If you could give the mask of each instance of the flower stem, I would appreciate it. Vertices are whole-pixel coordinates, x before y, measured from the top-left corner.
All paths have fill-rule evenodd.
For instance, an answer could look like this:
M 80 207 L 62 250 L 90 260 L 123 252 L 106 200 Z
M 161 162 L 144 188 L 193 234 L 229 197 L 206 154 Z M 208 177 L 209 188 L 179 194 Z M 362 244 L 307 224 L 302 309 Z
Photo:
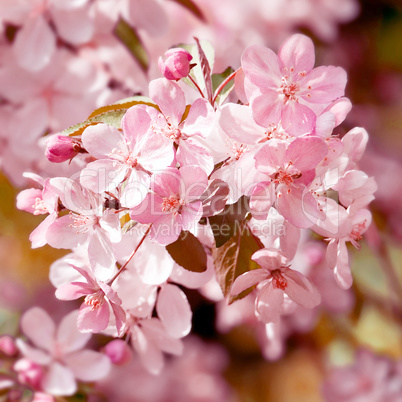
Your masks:
M 148 235 L 152 226 L 152 223 L 148 228 L 140 241 L 128 259 L 125 263 L 119 270 L 115 275 L 110 281 L 109 285 L 111 285 L 117 278 L 126 268 L 128 264 L 132 259 L 144 241 Z
M 239 68 L 228 76 L 219 86 L 216 90 L 212 101 L 212 105 L 214 105 L 216 101 L 217 98 L 225 86 L 233 79 L 240 69 L 241 68 Z
M 195 86 L 203 98 L 205 98 L 205 96 L 203 92 L 199 86 L 198 86 L 197 82 L 193 79 L 191 75 L 189 73 L 188 77 L 190 80 Z

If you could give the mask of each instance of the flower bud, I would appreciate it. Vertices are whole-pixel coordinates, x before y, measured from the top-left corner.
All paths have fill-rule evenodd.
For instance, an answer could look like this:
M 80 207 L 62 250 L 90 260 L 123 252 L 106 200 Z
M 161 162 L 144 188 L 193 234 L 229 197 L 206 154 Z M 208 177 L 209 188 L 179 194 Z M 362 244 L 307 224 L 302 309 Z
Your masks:
M 17 355 L 18 351 L 14 338 L 8 335 L 5 335 L 0 337 L 0 352 L 5 355 L 9 357 L 12 357 Z
M 188 75 L 191 68 L 190 62 L 192 58 L 191 54 L 187 51 L 181 48 L 174 48 L 169 50 L 165 54 L 166 60 L 164 62 L 161 56 L 158 60 L 158 65 L 161 72 L 166 79 L 173 80 L 178 80 Z
M 119 365 L 123 365 L 127 363 L 131 360 L 132 354 L 130 347 L 124 341 L 119 339 L 115 339 L 107 344 L 104 350 L 106 355 L 108 356 L 113 364 Z
M 45 153 L 46 156 L 49 161 L 55 163 L 60 163 L 68 160 L 76 156 L 78 152 L 77 148 L 77 144 L 75 140 L 67 136 L 59 135 L 51 136 L 47 142 L 47 147 Z
M 18 374 L 18 379 L 20 383 L 25 384 L 35 389 L 40 389 L 40 384 L 44 374 L 41 366 L 25 358 L 19 360 L 15 363 L 13 368 Z

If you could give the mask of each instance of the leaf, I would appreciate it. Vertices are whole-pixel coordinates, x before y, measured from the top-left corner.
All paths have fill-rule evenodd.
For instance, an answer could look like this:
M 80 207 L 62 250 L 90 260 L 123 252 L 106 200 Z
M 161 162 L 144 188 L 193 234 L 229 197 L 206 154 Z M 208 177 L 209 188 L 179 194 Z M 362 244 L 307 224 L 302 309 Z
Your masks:
M 212 73 L 210 65 L 208 60 L 198 39 L 199 38 L 193 37 L 196 42 L 198 50 L 201 67 L 207 93 L 207 96 L 208 100 L 212 101 L 213 95 L 212 86 L 212 82 L 211 77 Z
M 140 104 L 142 104 L 153 107 L 160 111 L 159 107 L 149 98 L 144 96 L 135 96 L 123 99 L 115 103 L 108 105 L 102 107 L 94 110 L 88 118 L 88 119 L 104 113 L 110 111 L 124 109 L 128 109 L 133 106 Z
M 232 238 L 232 237 L 239 229 L 240 224 L 244 220 L 246 215 L 248 211 L 248 199 L 244 196 L 239 199 L 237 203 L 230 205 L 226 206 L 223 212 L 217 215 L 207 217 L 211 226 L 215 240 L 216 247 L 221 247 Z
M 121 109 L 119 110 L 114 110 L 103 113 L 98 115 L 83 122 L 73 126 L 63 131 L 63 135 L 76 136 L 81 135 L 86 128 L 91 125 L 95 125 L 100 123 L 104 123 L 113 126 L 117 128 L 121 128 L 121 120 L 128 109 Z
M 211 78 L 212 80 L 212 86 L 214 95 L 220 84 L 234 72 L 234 68 L 229 67 L 221 73 L 219 74 L 213 74 Z M 221 91 L 217 98 L 219 104 L 222 104 L 226 99 L 230 93 L 234 88 L 234 79 L 233 79 L 225 85 L 225 86 Z
M 166 248 L 169 253 L 176 263 L 188 271 L 197 272 L 204 272 L 207 268 L 207 256 L 201 242 L 191 233 L 187 231 L 182 231 L 178 239 L 173 243 L 169 244 Z
M 259 268 L 258 264 L 250 259 L 253 254 L 264 247 L 260 240 L 254 236 L 248 226 L 247 219 L 244 219 L 241 223 L 237 232 L 221 247 L 214 247 L 212 252 L 217 279 L 223 293 L 229 304 L 244 297 L 252 291 L 252 287 L 243 292 L 235 297 L 230 295 L 231 289 L 236 278 L 242 274 L 251 270 Z
M 197 17 L 201 20 L 205 22 L 206 20 L 204 15 L 198 6 L 191 0 L 171 0 L 180 4 L 185 8 L 186 8 Z
M 209 185 L 205 192 L 200 196 L 200 200 L 202 200 L 203 208 L 203 216 L 206 217 L 214 215 L 222 211 L 225 207 L 228 196 L 230 191 L 229 187 L 227 183 L 219 179 L 214 179 Z
M 116 36 L 128 50 L 139 64 L 143 71 L 146 72 L 149 68 L 149 57 L 147 53 L 135 28 L 129 25 L 124 19 L 120 18 L 114 30 L 114 33 Z

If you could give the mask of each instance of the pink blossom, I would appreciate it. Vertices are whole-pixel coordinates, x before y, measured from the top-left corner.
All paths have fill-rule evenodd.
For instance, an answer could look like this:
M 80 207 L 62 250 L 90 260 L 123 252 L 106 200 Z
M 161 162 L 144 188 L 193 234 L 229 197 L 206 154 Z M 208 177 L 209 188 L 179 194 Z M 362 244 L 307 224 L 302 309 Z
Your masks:
M 82 170 L 80 180 L 82 185 L 95 192 L 111 191 L 126 179 L 129 194 L 123 197 L 125 206 L 134 206 L 141 202 L 149 186 L 151 173 L 165 168 L 172 163 L 174 156 L 173 147 L 158 136 L 151 135 L 149 131 L 151 120 L 148 114 L 143 108 L 134 106 L 128 110 L 122 120 L 123 135 L 116 128 L 103 124 L 87 127 L 82 136 L 83 145 L 87 151 L 99 160 L 89 163 L 86 168 Z
M 178 80 L 185 77 L 189 74 L 190 68 L 190 62 L 193 58 L 189 52 L 182 48 L 174 48 L 168 50 L 165 54 L 165 61 L 160 57 L 158 60 L 158 65 L 161 72 L 166 79 L 173 80 Z
M 125 365 L 131 361 L 132 357 L 132 352 L 128 345 L 125 341 L 119 339 L 115 339 L 108 343 L 105 347 L 104 352 L 109 358 L 113 364 L 120 365 Z
M 57 163 L 63 162 L 73 158 L 79 152 L 81 148 L 78 142 L 72 138 L 67 136 L 61 135 L 56 135 L 50 137 L 47 142 L 46 147 L 45 155 L 50 162 Z
M 253 45 L 246 49 L 242 57 L 242 66 L 245 76 L 245 90 L 250 102 L 255 120 L 260 124 L 267 127 L 271 124 L 281 124 L 287 132 L 296 136 L 312 132 L 315 126 L 318 107 L 325 107 L 330 103 L 344 95 L 344 91 L 346 83 L 346 73 L 342 68 L 330 66 L 313 68 L 315 59 L 313 41 L 304 35 L 296 34 L 285 41 L 277 55 L 269 49 L 259 45 Z
M 212 157 L 208 151 L 197 142 L 197 138 L 207 138 L 213 130 L 215 121 L 215 115 L 212 107 L 206 99 L 197 99 L 190 107 L 187 117 L 182 121 L 183 116 L 186 110 L 186 101 L 184 93 L 177 84 L 165 79 L 152 80 L 149 86 L 149 92 L 152 99 L 159 107 L 162 113 L 158 113 L 156 109 L 146 108 L 150 114 L 152 122 L 151 127 L 152 131 L 166 142 L 178 146 L 176 157 L 177 162 L 182 166 L 189 165 L 201 166 L 208 174 L 212 172 L 214 165 Z
M 270 177 L 270 181 L 261 183 L 254 188 L 251 200 L 251 208 L 258 212 L 268 211 L 269 207 L 275 204 L 277 209 L 289 222 L 298 227 L 303 228 L 311 227 L 322 214 L 318 202 L 309 191 L 307 186 L 311 184 L 316 174 L 314 170 L 328 153 L 328 148 L 322 138 L 311 136 L 297 138 L 288 146 L 284 141 L 272 140 L 262 148 L 255 156 L 256 169 Z
M 34 307 L 27 311 L 20 320 L 23 333 L 31 340 L 35 347 L 31 346 L 21 339 L 17 339 L 17 345 L 24 356 L 35 365 L 42 367 L 43 373 L 38 374 L 39 389 L 51 395 L 73 395 L 77 389 L 76 380 L 85 381 L 96 381 L 106 376 L 110 368 L 110 360 L 102 354 L 91 350 L 81 350 L 89 339 L 90 335 L 80 333 L 77 329 L 75 324 L 77 319 L 78 312 L 74 311 L 63 318 L 58 328 L 44 310 Z
M 181 230 L 188 230 L 199 221 L 202 215 L 203 209 L 200 197 L 207 187 L 208 183 L 207 177 L 204 171 L 198 167 L 192 166 L 185 166 L 179 169 L 169 168 L 158 174 L 152 175 L 151 187 L 151 191 L 140 205 L 131 209 L 130 214 L 133 219 L 141 223 L 148 224 L 152 224 L 150 234 L 150 238 L 163 245 L 167 245 L 178 239 Z
M 106 329 L 109 325 L 111 312 L 113 313 L 115 326 L 119 337 L 124 331 L 124 326 L 126 319 L 126 315 L 121 306 L 121 300 L 115 291 L 105 282 L 97 279 L 91 269 L 85 266 L 80 267 L 71 265 L 85 280 L 84 282 L 76 281 L 59 286 L 56 291 L 56 297 L 61 300 L 74 300 L 79 298 L 85 296 L 84 302 L 82 303 L 77 320 L 77 327 L 82 332 L 100 332 Z
M 262 249 L 253 254 L 252 258 L 262 268 L 249 271 L 243 274 L 236 279 L 230 292 L 234 296 L 257 284 L 256 312 L 264 323 L 277 322 L 284 311 L 285 294 L 292 301 L 306 308 L 312 308 L 319 304 L 321 299 L 319 292 L 311 282 L 304 275 L 297 271 L 289 268 L 287 258 L 274 249 Z

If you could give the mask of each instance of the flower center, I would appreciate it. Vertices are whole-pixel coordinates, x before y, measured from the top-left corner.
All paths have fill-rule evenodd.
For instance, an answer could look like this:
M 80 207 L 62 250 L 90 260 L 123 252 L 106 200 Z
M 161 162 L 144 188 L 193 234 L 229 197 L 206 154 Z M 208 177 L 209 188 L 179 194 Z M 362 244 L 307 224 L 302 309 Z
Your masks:
M 267 136 L 258 142 L 264 142 L 268 140 L 274 139 L 287 140 L 289 139 L 289 137 L 284 129 L 281 125 L 280 123 L 276 124 L 271 124 L 267 127 L 265 131 L 265 136 Z
M 169 115 L 165 118 L 162 114 L 158 115 L 158 120 L 157 124 L 152 124 L 151 128 L 155 134 L 160 135 L 162 135 L 168 138 L 173 141 L 177 141 L 181 138 L 185 139 L 183 134 L 179 128 L 174 126 L 170 121 Z
M 99 308 L 103 305 L 104 301 L 104 293 L 100 290 L 96 292 L 96 293 L 88 295 L 85 297 L 84 302 L 87 305 L 91 307 L 91 311 L 93 311 Z
M 288 285 L 287 282 L 287 281 L 283 276 L 280 269 L 276 269 L 271 272 L 272 277 L 272 281 L 274 288 L 278 289 L 278 288 L 284 291 Z
M 77 232 L 75 233 L 87 233 L 90 227 L 94 226 L 98 221 L 98 220 L 97 216 L 86 216 L 77 214 L 70 211 L 69 215 L 71 220 L 73 220 L 73 223 L 68 226 L 72 228 L 77 228 Z
M 233 157 L 236 161 L 240 159 L 244 153 L 246 149 L 244 145 L 242 144 L 237 144 L 233 146 L 232 149 L 234 155 Z
M 36 215 L 48 213 L 46 206 L 42 198 L 37 197 L 33 206 L 34 210 L 33 214 Z
M 181 207 L 184 205 L 184 201 L 179 198 L 181 197 L 175 196 L 172 196 L 168 197 L 164 197 L 162 201 L 162 211 L 164 212 L 168 212 L 176 214 L 180 211 Z
M 281 92 L 285 95 L 285 102 L 289 101 L 290 100 L 294 101 L 298 101 L 298 99 L 296 95 L 300 89 L 299 83 L 295 82 L 288 82 L 287 77 L 282 77 L 282 84 L 280 88 Z
M 359 241 L 362 240 L 362 234 L 366 228 L 367 220 L 365 219 L 364 221 L 354 225 L 352 231 L 350 235 L 350 240 L 354 247 L 358 249 L 360 249 L 361 245 L 360 247 Z

